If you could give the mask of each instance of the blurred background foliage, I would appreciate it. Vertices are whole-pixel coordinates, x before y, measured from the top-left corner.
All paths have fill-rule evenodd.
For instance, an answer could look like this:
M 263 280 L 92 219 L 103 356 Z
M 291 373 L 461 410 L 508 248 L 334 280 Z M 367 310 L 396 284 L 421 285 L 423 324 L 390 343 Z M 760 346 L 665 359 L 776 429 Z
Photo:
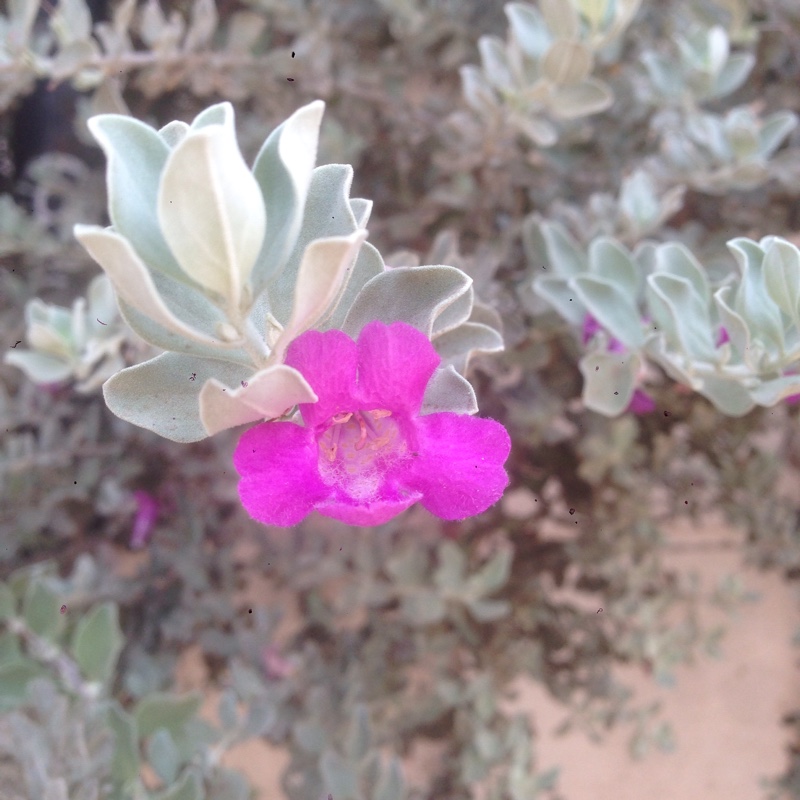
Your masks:
M 639 707 L 616 673 L 627 664 L 667 683 L 675 666 L 718 651 L 723 629 L 701 625 L 701 610 L 712 604 L 729 611 L 749 598 L 737 576 L 711 588 L 667 566 L 669 524 L 686 515 L 697 523 L 716 511 L 737 527 L 743 561 L 797 580 L 800 573 L 797 496 L 789 479 L 800 465 L 797 406 L 786 403 L 727 418 L 702 396 L 660 376 L 651 413 L 605 417 L 587 410 L 581 399 L 581 332 L 532 290 L 543 269 L 529 232 L 541 224 L 559 225 L 584 249 L 598 236 L 613 236 L 627 247 L 670 241 L 689 246 L 715 282 L 734 271 L 723 243 L 734 235 L 798 237 L 800 20 L 795 0 L 555 0 L 503 5 L 476 0 L 91 0 L 6 0 L 0 21 L 0 325 L 8 351 L 24 340 L 51 359 L 37 385 L 9 364 L 0 365 L 0 778 L 7 800 L 248 798 L 248 780 L 220 763 L 226 750 L 258 736 L 290 752 L 282 787 L 291 800 L 332 796 L 337 800 L 480 797 L 519 800 L 558 797 L 558 769 L 537 763 L 533 726 L 503 702 L 522 674 L 563 703 L 570 726 L 598 738 L 615 725 L 629 726 L 633 754 L 674 747 L 675 737 L 657 708 Z M 91 261 L 71 237 L 74 222 L 104 224 L 103 160 L 84 128 L 89 115 L 117 110 L 159 126 L 223 99 L 236 103 L 242 147 L 249 159 L 270 128 L 316 97 L 327 101 L 319 163 L 353 163 L 356 195 L 375 200 L 369 236 L 391 265 L 449 263 L 471 274 L 479 297 L 503 316 L 507 351 L 471 365 L 482 412 L 507 424 L 514 442 L 509 493 L 496 508 L 462 524 L 436 522 L 418 508 L 378 530 L 350 530 L 317 517 L 289 532 L 261 529 L 240 508 L 230 456 L 238 433 L 227 432 L 201 443 L 180 446 L 122 422 L 107 411 L 98 388 L 109 371 L 142 360 L 149 350 L 119 323 Z M 220 697 L 213 724 L 199 713 L 202 696 L 176 691 L 175 668 L 188 648 L 197 648 Z M 420 741 L 437 742 L 444 754 L 428 787 L 409 789 L 402 766 Z M 798 746 L 771 791 L 800 797 Z

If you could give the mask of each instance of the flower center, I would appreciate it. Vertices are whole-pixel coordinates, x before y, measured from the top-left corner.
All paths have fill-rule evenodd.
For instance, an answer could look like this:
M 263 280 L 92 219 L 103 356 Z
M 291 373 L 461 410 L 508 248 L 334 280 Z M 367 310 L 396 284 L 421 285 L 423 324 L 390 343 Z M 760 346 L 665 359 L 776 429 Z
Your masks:
M 407 453 L 408 448 L 399 426 L 389 410 L 375 409 L 340 413 L 331 417 L 322 433 L 318 437 L 320 475 L 327 484 L 339 486 L 344 492 L 357 499 L 366 500 L 378 494 L 386 468 Z

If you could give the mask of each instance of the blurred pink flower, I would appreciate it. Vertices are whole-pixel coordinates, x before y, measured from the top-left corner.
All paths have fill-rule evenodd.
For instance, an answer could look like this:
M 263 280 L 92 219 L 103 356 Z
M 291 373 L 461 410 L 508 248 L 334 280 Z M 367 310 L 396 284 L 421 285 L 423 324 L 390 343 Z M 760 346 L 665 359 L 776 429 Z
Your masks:
M 268 677 L 274 680 L 278 680 L 283 679 L 291 675 L 295 670 L 295 666 L 286 658 L 281 654 L 277 646 L 272 644 L 265 646 L 262 650 L 262 660 L 265 672 Z
M 129 544 L 132 549 L 140 549 L 147 544 L 159 513 L 159 505 L 157 501 L 150 493 L 137 489 L 133 494 L 137 505 L 137 509 Z
M 364 326 L 357 343 L 341 331 L 308 331 L 291 343 L 285 362 L 301 372 L 319 397 L 318 403 L 299 405 L 305 426 L 289 422 L 265 422 L 250 429 L 241 438 L 234 454 L 234 465 L 242 478 L 238 487 L 242 502 L 252 517 L 264 523 L 287 527 L 297 524 L 313 510 L 353 525 L 375 525 L 384 523 L 417 502 L 438 517 L 449 520 L 462 519 L 483 512 L 500 498 L 509 480 L 503 466 L 511 448 L 508 433 L 498 422 L 450 412 L 420 415 L 423 395 L 440 359 L 426 335 L 402 322 L 389 325 L 376 321 Z

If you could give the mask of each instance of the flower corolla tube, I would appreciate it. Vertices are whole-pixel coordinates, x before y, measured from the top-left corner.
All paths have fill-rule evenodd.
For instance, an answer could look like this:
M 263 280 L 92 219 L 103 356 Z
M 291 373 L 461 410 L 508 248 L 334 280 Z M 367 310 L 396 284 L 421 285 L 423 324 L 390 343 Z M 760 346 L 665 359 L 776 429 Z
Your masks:
M 318 397 L 318 402 L 298 405 L 304 425 L 286 421 L 264 422 L 243 434 L 234 453 L 234 464 L 241 477 L 238 490 L 243 504 L 253 518 L 268 525 L 295 526 L 313 510 L 352 525 L 381 525 L 418 501 L 435 516 L 449 520 L 463 519 L 485 511 L 500 498 L 509 481 L 503 466 L 510 451 L 510 438 L 504 427 L 496 421 L 452 412 L 420 413 L 426 388 L 441 360 L 426 336 L 408 324 L 397 322 L 390 325 L 375 321 L 365 325 L 357 342 L 339 330 L 305 332 L 290 344 L 285 363 L 301 372 Z

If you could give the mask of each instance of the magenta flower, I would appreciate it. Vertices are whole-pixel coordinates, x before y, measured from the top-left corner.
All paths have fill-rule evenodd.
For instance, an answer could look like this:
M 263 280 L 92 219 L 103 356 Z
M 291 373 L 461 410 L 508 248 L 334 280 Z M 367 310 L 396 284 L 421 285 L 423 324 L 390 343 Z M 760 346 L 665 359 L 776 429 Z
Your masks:
M 140 549 L 146 545 L 150 538 L 152 530 L 158 518 L 159 508 L 158 502 L 150 493 L 137 489 L 133 494 L 137 505 L 137 509 L 135 517 L 129 545 L 131 549 Z
M 354 525 L 381 525 L 418 501 L 432 514 L 447 520 L 463 519 L 486 510 L 500 498 L 509 481 L 503 465 L 510 451 L 510 439 L 504 427 L 495 421 L 449 412 L 420 415 L 425 388 L 441 360 L 425 335 L 405 323 L 384 324 L 376 321 L 364 326 L 357 343 L 341 331 L 306 332 L 291 343 L 285 362 L 301 372 L 319 397 L 318 403 L 299 405 L 305 426 L 289 422 L 265 422 L 250 429 L 241 438 L 234 454 L 234 465 L 242 477 L 238 488 L 242 502 L 252 517 L 264 523 L 289 527 L 302 521 L 312 510 Z

